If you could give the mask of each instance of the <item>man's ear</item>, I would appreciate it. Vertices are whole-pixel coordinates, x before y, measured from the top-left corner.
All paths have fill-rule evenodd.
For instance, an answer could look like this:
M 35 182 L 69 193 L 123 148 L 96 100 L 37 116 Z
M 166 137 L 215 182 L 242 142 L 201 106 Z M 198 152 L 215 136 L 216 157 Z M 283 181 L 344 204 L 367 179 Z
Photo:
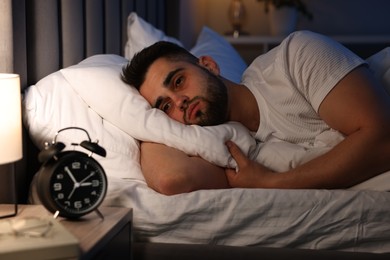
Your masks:
M 215 60 L 210 56 L 201 56 L 198 61 L 199 64 L 207 69 L 214 74 L 218 76 L 220 75 L 220 70 L 219 66 Z

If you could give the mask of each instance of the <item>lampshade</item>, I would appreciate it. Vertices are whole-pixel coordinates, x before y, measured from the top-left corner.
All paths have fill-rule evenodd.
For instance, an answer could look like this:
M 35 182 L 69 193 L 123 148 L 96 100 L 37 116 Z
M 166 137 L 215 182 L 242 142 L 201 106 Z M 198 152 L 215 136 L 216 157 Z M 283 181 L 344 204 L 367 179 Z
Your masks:
M 15 74 L 0 73 L 0 164 L 4 164 L 14 162 L 22 158 L 22 131 L 21 108 L 20 81 L 19 75 Z

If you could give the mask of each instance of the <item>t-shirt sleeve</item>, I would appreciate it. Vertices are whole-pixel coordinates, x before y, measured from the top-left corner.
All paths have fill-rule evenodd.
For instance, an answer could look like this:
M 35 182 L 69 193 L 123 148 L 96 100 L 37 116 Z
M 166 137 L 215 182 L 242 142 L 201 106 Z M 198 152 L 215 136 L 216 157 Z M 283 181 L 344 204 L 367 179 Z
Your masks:
M 315 33 L 307 31 L 300 31 L 290 35 L 282 44 L 279 58 L 283 60 L 286 76 L 289 77 L 293 84 L 311 104 L 317 112 L 321 103 L 326 96 L 340 80 L 348 74 L 352 70 L 365 62 L 365 61 L 339 43 L 325 36 Z

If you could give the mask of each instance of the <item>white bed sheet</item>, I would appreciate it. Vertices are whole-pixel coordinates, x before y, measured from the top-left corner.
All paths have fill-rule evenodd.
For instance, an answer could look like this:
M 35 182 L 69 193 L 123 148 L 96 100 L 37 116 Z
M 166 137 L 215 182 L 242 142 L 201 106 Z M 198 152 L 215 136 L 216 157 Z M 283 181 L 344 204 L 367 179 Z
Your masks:
M 223 245 L 281 247 L 315 249 L 337 250 L 363 252 L 390 252 L 390 192 L 341 190 L 289 190 L 267 189 L 240 189 L 204 190 L 173 196 L 165 196 L 157 193 L 147 187 L 144 183 L 119 179 L 111 179 L 109 195 L 104 205 L 132 207 L 134 211 L 133 222 L 135 241 L 171 243 L 219 244 Z

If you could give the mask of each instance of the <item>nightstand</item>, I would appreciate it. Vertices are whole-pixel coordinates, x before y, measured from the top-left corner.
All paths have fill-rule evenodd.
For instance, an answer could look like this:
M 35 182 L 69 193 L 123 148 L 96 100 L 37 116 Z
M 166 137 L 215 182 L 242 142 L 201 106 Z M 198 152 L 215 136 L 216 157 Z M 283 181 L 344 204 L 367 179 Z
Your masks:
M 56 219 L 79 240 L 80 252 L 80 259 L 132 259 L 132 209 L 116 207 L 100 207 L 99 210 L 104 217 L 103 221 L 97 214 L 93 212 L 77 220 L 69 220 L 59 217 Z M 53 215 L 41 205 L 19 205 L 19 212 L 17 217 L 25 217 L 29 216 L 44 217 L 52 216 Z

